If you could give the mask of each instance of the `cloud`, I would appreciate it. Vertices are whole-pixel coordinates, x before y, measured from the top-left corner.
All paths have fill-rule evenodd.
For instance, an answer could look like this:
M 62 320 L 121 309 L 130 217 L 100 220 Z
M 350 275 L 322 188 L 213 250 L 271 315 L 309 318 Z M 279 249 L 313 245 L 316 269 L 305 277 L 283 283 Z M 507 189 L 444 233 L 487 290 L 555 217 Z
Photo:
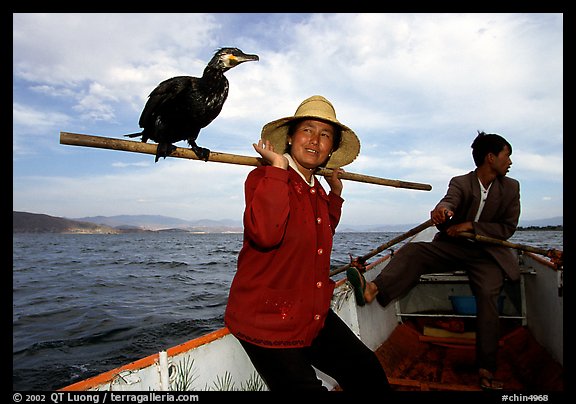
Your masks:
M 561 14 L 478 13 L 364 14 L 252 14 L 232 13 L 210 14 L 17 14 L 13 14 L 14 148 L 14 179 L 52 196 L 40 199 L 46 208 L 57 211 L 99 209 L 131 211 L 135 209 L 186 214 L 225 213 L 224 203 L 212 200 L 220 194 L 238 214 L 242 209 L 243 180 L 248 168 L 230 169 L 168 159 L 152 165 L 153 157 L 59 146 L 55 140 L 58 130 L 115 136 L 138 131 L 138 118 L 149 93 L 161 81 L 178 74 L 199 76 L 217 48 L 228 44 L 259 55 L 261 61 L 244 65 L 225 73 L 230 82 L 230 95 L 219 117 L 199 135 L 199 144 L 212 150 L 254 156 L 252 145 L 266 122 L 293 114 L 300 101 L 313 94 L 323 94 L 335 104 L 338 118 L 357 133 L 362 142 L 361 155 L 345 170 L 380 177 L 432 184 L 432 192 L 405 190 L 362 184 L 346 184 L 346 219 L 370 221 L 368 211 L 383 221 L 408 221 L 415 212 L 427 212 L 442 195 L 451 176 L 473 170 L 470 145 L 478 130 L 501 134 L 513 144 L 511 176 L 522 181 L 523 204 L 541 200 L 543 188 L 556 202 L 562 193 L 563 169 L 563 18 Z M 42 185 L 44 181 L 67 191 L 75 203 L 58 203 L 57 193 Z M 32 207 L 32 195 L 17 187 L 18 202 Z M 92 203 L 112 191 L 119 193 L 110 205 Z M 186 212 L 186 201 L 194 202 L 195 210 Z M 66 177 L 64 166 L 75 168 Z M 198 192 L 192 193 L 182 184 L 188 184 Z M 227 175 L 237 175 L 232 183 Z M 211 198 L 201 197 L 206 190 Z
M 152 210 L 158 214 L 188 219 L 197 219 L 217 217 L 234 219 L 240 217 L 243 206 L 243 182 L 249 168 L 223 164 L 173 160 L 169 159 L 150 167 L 143 164 L 133 165 L 131 170 L 127 170 L 128 166 L 115 164 L 119 169 L 115 174 L 100 176 L 60 177 L 38 176 L 21 178 L 15 183 L 13 196 L 15 205 L 22 206 L 19 210 L 38 211 L 32 208 L 38 195 L 43 195 L 44 203 L 51 208 L 50 213 L 57 216 L 74 217 L 90 216 L 96 212 L 100 215 L 131 214 L 149 214 Z
M 70 120 L 67 115 L 58 113 L 52 113 L 48 111 L 42 111 L 17 103 L 13 103 L 13 125 L 25 128 L 47 128 L 54 127 L 56 123 Z
M 70 122 L 70 118 L 65 114 L 45 110 L 41 110 L 15 102 L 13 105 L 13 138 L 12 140 L 14 157 L 38 153 L 41 149 L 46 147 L 47 140 L 42 134 L 52 131 L 58 124 Z
M 535 152 L 531 152 L 520 150 L 518 152 L 514 152 L 511 157 L 513 162 L 511 170 L 515 172 L 517 171 L 522 173 L 522 177 L 528 179 L 546 181 L 563 184 L 563 157 L 560 153 L 548 154 L 539 154 Z

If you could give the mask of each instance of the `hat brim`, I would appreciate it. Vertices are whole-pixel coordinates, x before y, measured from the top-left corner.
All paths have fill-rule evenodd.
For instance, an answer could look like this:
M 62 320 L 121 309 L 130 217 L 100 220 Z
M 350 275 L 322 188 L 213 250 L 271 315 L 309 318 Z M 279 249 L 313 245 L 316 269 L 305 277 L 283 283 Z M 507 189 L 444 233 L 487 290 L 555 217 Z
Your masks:
M 339 146 L 332 154 L 324 166 L 327 168 L 337 168 L 342 167 L 354 161 L 359 154 L 360 150 L 360 142 L 356 134 L 349 128 L 339 122 L 314 116 L 297 116 L 287 117 L 276 120 L 264 125 L 261 135 L 262 140 L 269 140 L 274 149 L 278 153 L 286 153 L 288 146 L 288 129 L 290 122 L 297 120 L 310 119 L 326 121 L 341 127 L 341 137 Z

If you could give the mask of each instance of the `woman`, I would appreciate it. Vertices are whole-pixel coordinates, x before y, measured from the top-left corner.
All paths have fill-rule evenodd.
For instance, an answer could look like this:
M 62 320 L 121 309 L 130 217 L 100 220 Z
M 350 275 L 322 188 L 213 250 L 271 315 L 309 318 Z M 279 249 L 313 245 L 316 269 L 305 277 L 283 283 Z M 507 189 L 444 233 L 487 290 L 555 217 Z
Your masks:
M 261 138 L 254 148 L 269 164 L 256 168 L 248 175 L 245 185 L 244 242 L 239 255 L 237 272 L 232 283 L 224 320 L 231 333 L 236 336 L 271 391 L 327 390 L 316 375 L 313 366 L 335 379 L 343 390 L 363 390 L 368 386 L 389 387 L 387 377 L 377 358 L 329 307 L 335 284 L 329 275 L 333 234 L 341 216 L 343 182 L 337 177 L 341 167 L 352 162 L 359 153 L 360 143 L 354 132 L 338 121 L 332 104 L 322 96 L 312 96 L 301 103 L 294 116 L 276 120 L 264 126 Z M 326 179 L 330 189 L 328 195 L 313 174 L 320 167 L 334 168 L 333 174 Z

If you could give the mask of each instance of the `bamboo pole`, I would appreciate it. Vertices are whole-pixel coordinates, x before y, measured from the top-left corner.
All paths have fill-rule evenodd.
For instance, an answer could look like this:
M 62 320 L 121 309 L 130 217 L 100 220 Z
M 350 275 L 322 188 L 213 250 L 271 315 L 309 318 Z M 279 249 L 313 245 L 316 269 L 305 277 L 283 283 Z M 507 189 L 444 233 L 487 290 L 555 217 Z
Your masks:
M 468 232 L 462 232 L 458 234 L 459 236 L 469 238 L 477 241 L 489 243 L 503 246 L 521 250 L 538 254 L 547 256 L 549 250 L 546 250 L 531 246 L 509 242 L 510 241 L 503 240 L 481 235 Z
M 150 144 L 137 141 L 81 134 L 65 132 L 60 132 L 60 144 L 126 151 L 154 155 L 156 154 L 157 144 Z M 388 179 L 359 174 L 346 172 L 339 174 L 339 178 L 354 181 L 401 188 L 430 191 L 432 189 L 431 185 L 419 183 Z M 211 152 L 207 161 L 240 165 L 255 166 L 259 166 L 263 164 L 262 158 L 216 152 Z M 177 147 L 168 157 L 200 160 L 192 150 L 187 148 Z M 330 176 L 333 170 L 329 169 L 320 169 L 316 173 L 323 176 Z
M 431 218 L 421 224 L 398 236 L 392 239 L 369 252 L 363 256 L 356 259 L 362 265 L 370 258 L 390 247 L 424 230 L 429 227 L 433 224 Z M 354 264 L 349 263 L 330 272 L 330 276 L 335 275 L 344 271 L 351 267 Z
M 509 241 L 471 233 L 469 232 L 462 232 L 457 235 L 478 241 L 492 244 L 499 245 L 524 251 L 542 255 L 547 257 L 551 259 L 557 266 L 562 266 L 563 252 L 559 250 L 554 249 L 550 249 L 546 250 L 532 246 L 509 242 Z

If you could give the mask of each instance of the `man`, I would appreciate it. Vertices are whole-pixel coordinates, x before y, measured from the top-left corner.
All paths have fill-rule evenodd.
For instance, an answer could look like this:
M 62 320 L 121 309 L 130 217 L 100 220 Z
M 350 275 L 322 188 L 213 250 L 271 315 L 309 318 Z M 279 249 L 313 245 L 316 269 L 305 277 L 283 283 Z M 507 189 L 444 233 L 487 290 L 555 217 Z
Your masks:
M 506 176 L 511 164 L 512 146 L 500 135 L 479 132 L 472 145 L 472 155 L 477 168 L 467 174 L 452 178 L 446 194 L 431 212 L 431 220 L 439 230 L 433 241 L 409 243 L 397 252 L 390 262 L 372 282 L 366 282 L 358 269 L 352 267 L 347 270 L 348 281 L 353 285 L 358 305 L 363 305 L 376 299 L 383 307 L 404 294 L 417 284 L 421 274 L 466 270 L 472 291 L 477 300 L 477 334 L 476 351 L 481 387 L 485 389 L 502 389 L 504 384 L 494 378 L 499 336 L 499 321 L 498 298 L 502 288 L 505 275 L 512 280 L 519 280 L 520 270 L 517 258 L 511 249 L 502 246 L 483 244 L 458 236 L 462 231 L 506 240 L 515 233 L 520 213 L 520 194 L 518 181 Z

